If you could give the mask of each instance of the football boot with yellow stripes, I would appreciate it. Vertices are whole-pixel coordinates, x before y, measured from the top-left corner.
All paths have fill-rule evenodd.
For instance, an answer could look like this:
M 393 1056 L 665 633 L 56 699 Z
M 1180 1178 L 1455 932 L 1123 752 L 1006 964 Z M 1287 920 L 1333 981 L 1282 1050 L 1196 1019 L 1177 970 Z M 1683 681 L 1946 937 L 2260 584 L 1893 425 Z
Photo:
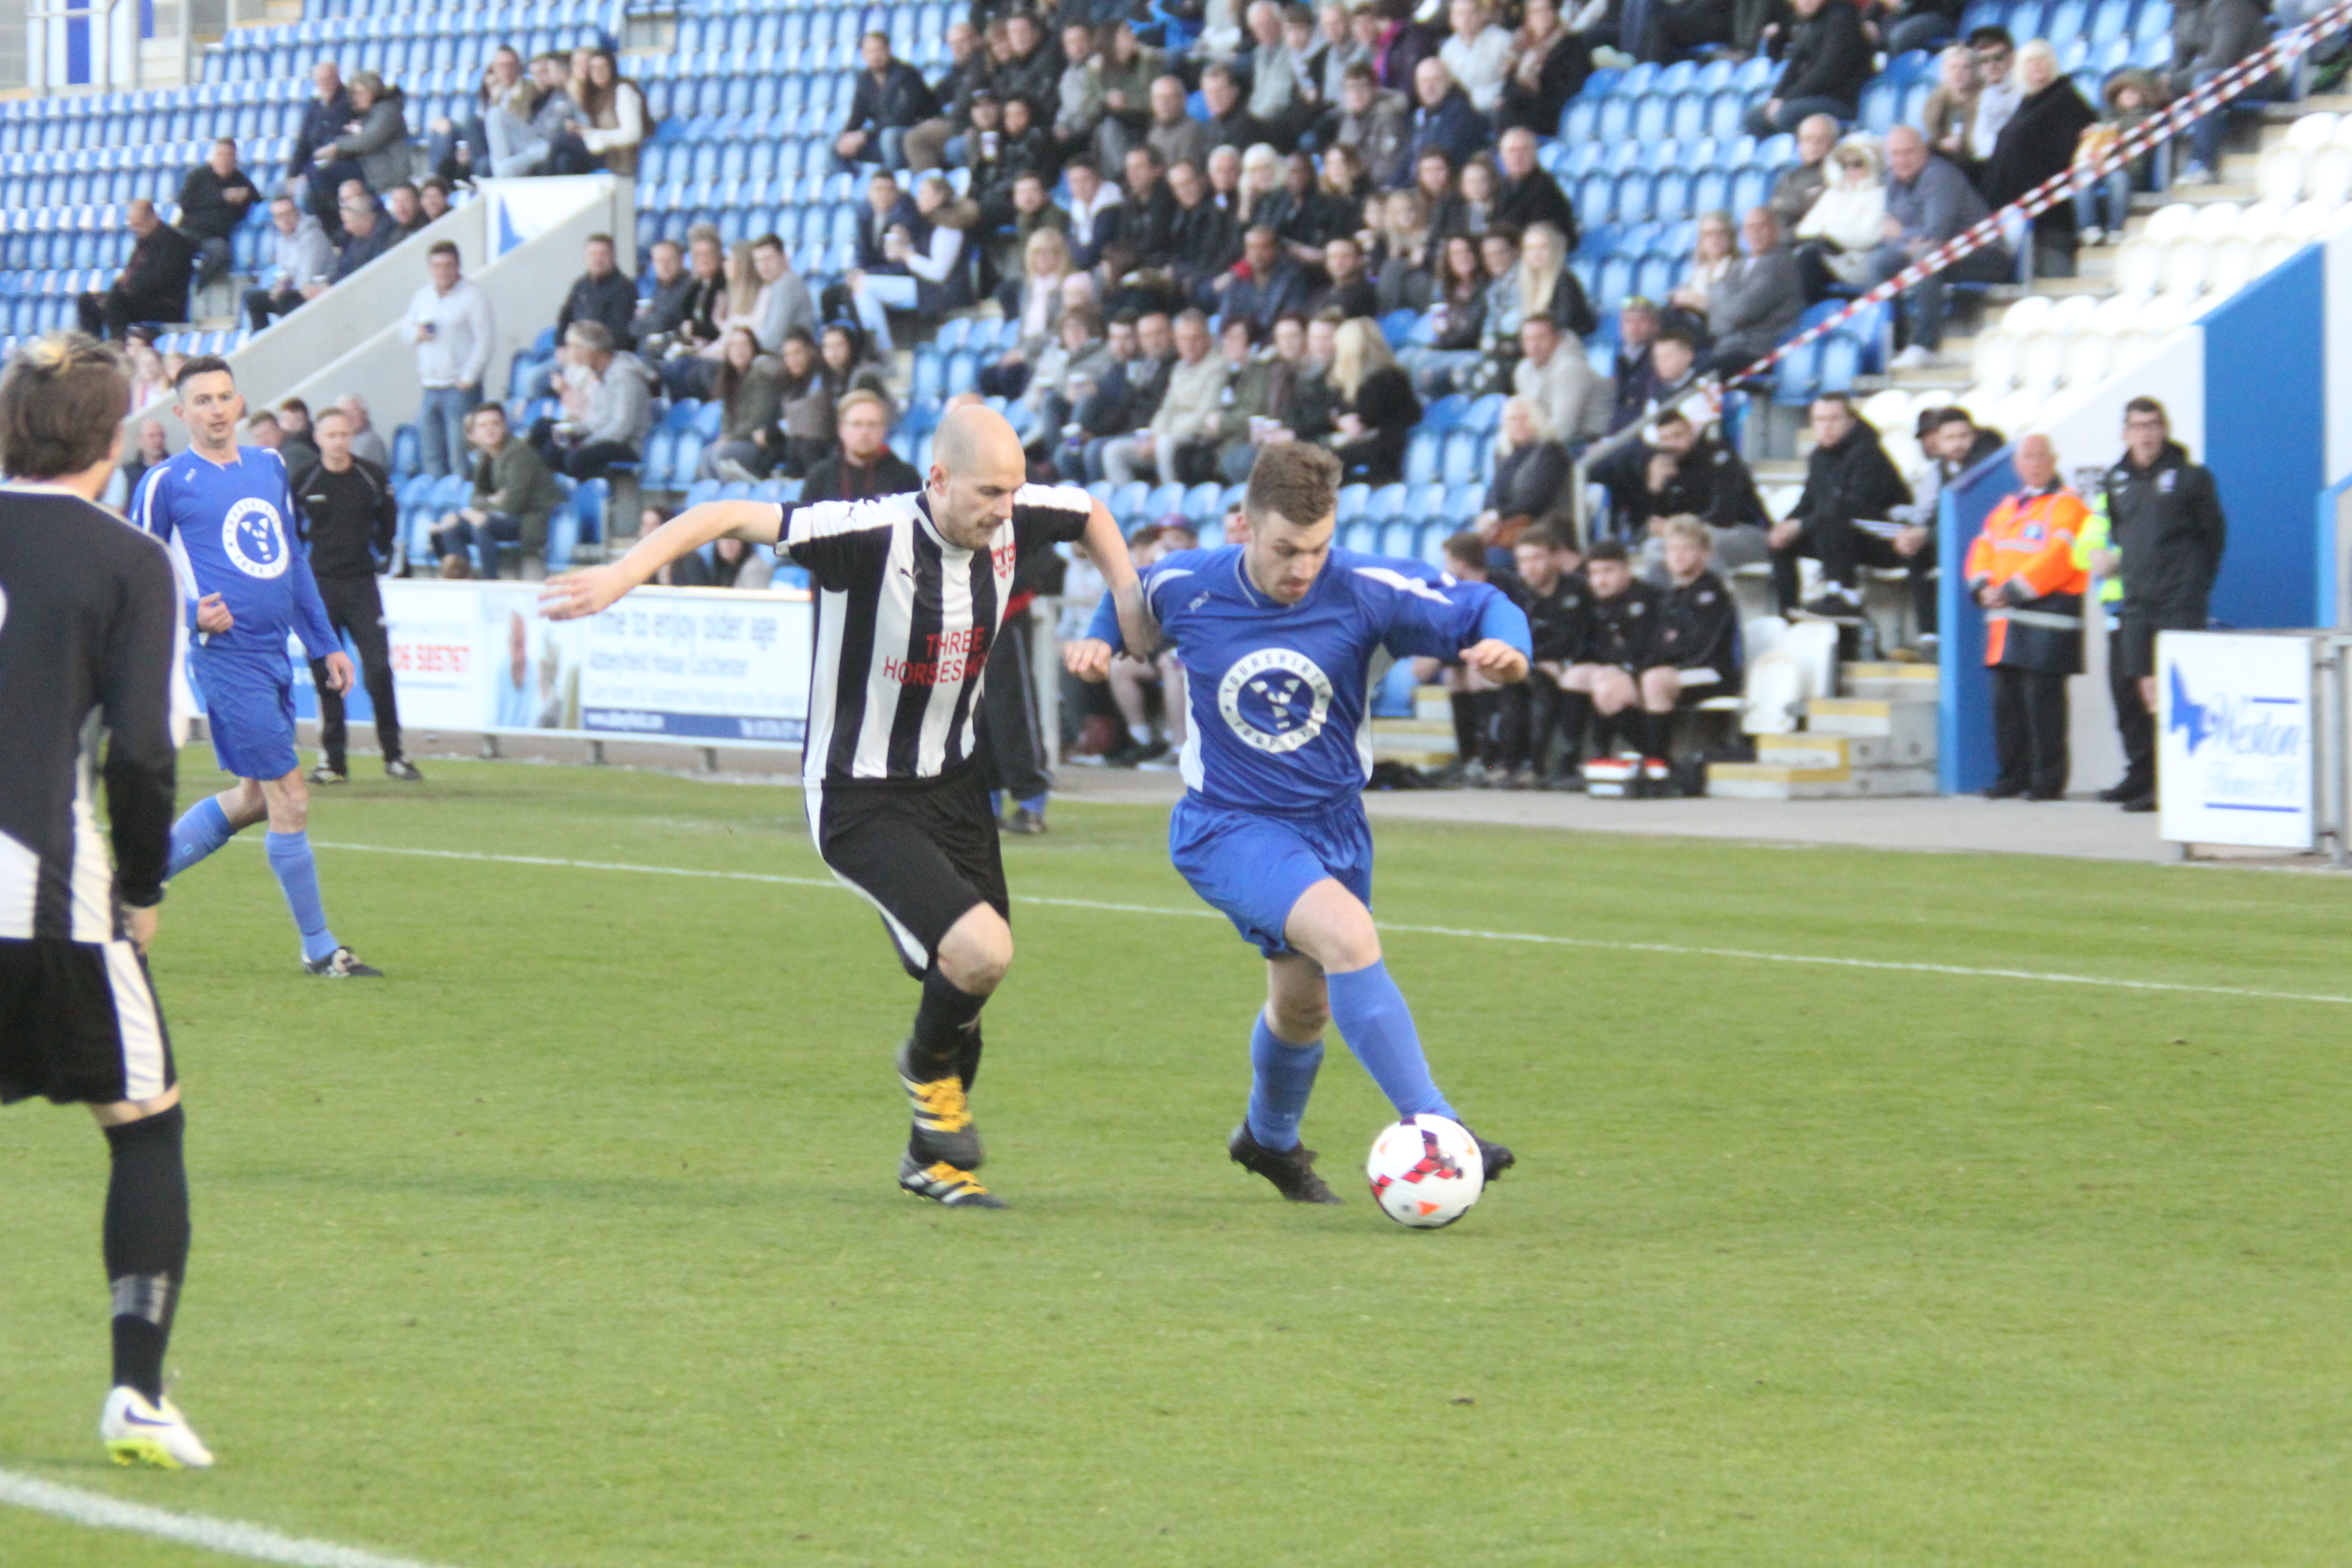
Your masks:
M 965 1084 L 954 1069 L 935 1079 L 918 1079 L 910 1039 L 900 1050 L 897 1068 L 913 1111 L 909 1152 L 923 1165 L 941 1163 L 965 1172 L 979 1168 L 984 1162 L 984 1151 L 971 1112 Z
M 952 1207 L 1005 1208 L 1005 1202 L 990 1193 L 969 1171 L 940 1160 L 926 1165 L 913 1152 L 902 1157 L 898 1183 L 908 1194 Z

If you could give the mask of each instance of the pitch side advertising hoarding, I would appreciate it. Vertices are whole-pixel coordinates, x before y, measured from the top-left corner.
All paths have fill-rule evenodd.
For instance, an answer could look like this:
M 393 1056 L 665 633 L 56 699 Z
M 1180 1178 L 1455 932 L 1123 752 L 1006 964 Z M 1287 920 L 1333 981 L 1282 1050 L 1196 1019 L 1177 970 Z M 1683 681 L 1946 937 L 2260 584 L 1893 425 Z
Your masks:
M 2308 850 L 2315 845 L 2314 647 L 2309 634 L 2261 635 L 2164 632 L 2158 643 L 2159 807 L 2162 837 L 2169 841 Z

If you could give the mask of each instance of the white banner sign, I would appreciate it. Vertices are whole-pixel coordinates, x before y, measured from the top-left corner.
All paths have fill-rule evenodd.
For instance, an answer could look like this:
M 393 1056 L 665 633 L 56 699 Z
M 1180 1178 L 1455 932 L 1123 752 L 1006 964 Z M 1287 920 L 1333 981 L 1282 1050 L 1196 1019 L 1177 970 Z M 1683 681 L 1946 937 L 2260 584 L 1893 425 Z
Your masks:
M 2170 841 L 2309 850 L 2314 844 L 2314 750 L 2312 646 L 2306 637 L 2167 631 L 2159 635 L 2156 658 L 2159 703 L 2158 776 L 2161 836 Z
M 797 744 L 804 734 L 813 626 L 813 605 L 806 592 L 748 593 L 718 590 L 639 589 L 597 617 L 554 623 L 539 617 L 537 585 L 388 579 L 382 585 L 403 725 L 488 732 L 556 731 L 606 737 L 668 737 L 730 743 Z

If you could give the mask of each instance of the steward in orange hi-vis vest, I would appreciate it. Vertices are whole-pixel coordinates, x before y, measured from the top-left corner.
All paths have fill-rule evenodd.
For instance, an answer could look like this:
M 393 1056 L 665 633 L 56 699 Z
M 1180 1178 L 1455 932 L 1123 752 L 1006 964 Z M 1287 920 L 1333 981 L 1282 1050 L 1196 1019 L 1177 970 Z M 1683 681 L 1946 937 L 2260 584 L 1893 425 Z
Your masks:
M 1985 587 L 1998 588 L 2000 603 L 1987 606 L 1987 665 L 2073 675 L 2083 668 L 2083 600 L 2088 575 L 2074 561 L 2074 543 L 2090 513 L 2076 492 L 2054 481 L 2043 489 L 2022 490 L 2005 499 L 1985 521 L 1966 559 L 1967 582 L 1981 603 Z

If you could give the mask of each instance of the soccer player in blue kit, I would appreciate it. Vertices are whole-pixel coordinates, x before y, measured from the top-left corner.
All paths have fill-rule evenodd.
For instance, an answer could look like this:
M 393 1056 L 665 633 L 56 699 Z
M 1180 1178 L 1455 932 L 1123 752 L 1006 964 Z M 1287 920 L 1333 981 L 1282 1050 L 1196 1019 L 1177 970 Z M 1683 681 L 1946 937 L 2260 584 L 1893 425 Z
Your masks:
M 226 362 L 215 355 L 190 359 L 177 374 L 175 412 L 192 433 L 189 448 L 146 471 L 131 500 L 131 521 L 168 545 L 187 599 L 194 677 L 205 699 L 207 721 L 219 765 L 239 780 L 236 787 L 196 804 L 173 826 L 167 878 L 179 875 L 257 822 L 268 820 L 266 851 L 300 933 L 307 972 L 334 978 L 380 975 L 338 942 L 327 924 L 307 826 L 308 795 L 299 765 L 288 636 L 296 632 L 311 658 L 323 661 L 332 690 L 346 691 L 352 683 L 352 667 L 330 623 L 299 539 L 288 475 L 277 452 L 236 442 L 245 406 Z
M 1250 1043 L 1255 1079 L 1245 1119 L 1228 1142 L 1231 1157 L 1294 1201 L 1335 1204 L 1298 1132 L 1323 1054 L 1320 1034 L 1330 1020 L 1400 1114 L 1433 1113 L 1461 1120 L 1433 1081 L 1410 1009 L 1386 967 L 1370 905 L 1372 845 L 1360 795 L 1372 767 L 1367 728 L 1369 665 L 1375 651 L 1455 659 L 1502 683 L 1526 678 L 1532 643 L 1525 614 L 1492 586 L 1436 579 L 1423 565 L 1332 548 L 1340 465 L 1319 447 L 1293 442 L 1263 447 L 1247 483 L 1247 543 L 1171 553 L 1143 572 L 1147 613 L 1183 662 L 1192 710 L 1181 766 L 1188 789 L 1172 812 L 1169 837 L 1175 868 L 1268 959 L 1268 996 Z M 1084 637 L 1068 646 L 1065 661 L 1075 675 L 1099 682 L 1122 645 L 1108 597 Z M 1516 1163 L 1508 1148 L 1479 1139 L 1488 1180 Z

